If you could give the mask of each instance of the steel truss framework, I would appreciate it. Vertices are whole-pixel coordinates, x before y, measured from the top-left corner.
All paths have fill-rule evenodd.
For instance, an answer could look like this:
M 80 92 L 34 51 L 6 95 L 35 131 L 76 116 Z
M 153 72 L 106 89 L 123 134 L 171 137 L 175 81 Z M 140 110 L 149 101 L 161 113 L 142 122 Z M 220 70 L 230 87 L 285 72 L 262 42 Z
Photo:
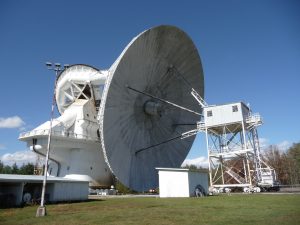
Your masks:
M 210 186 L 213 188 L 240 187 L 250 187 L 262 185 L 265 183 L 265 178 L 269 179 L 271 175 L 273 180 L 276 172 L 263 161 L 260 155 L 260 150 L 257 127 L 262 124 L 261 117 L 257 114 L 253 115 L 249 115 L 244 121 L 228 124 L 223 124 L 218 126 L 208 127 L 203 126 L 202 130 L 206 133 L 206 139 L 208 155 L 209 165 Z

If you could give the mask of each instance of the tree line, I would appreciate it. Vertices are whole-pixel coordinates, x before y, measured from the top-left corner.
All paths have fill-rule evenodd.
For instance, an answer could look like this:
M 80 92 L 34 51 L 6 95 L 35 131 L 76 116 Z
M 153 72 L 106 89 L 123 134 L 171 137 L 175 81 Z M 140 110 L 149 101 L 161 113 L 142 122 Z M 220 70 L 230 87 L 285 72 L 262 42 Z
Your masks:
M 275 169 L 279 182 L 283 185 L 287 185 L 300 184 L 300 143 L 295 143 L 286 151 L 281 150 L 278 146 L 274 145 L 270 145 L 263 153 L 263 160 L 270 166 Z
M 12 174 L 29 175 L 33 175 L 34 173 L 34 165 L 31 163 L 24 164 L 19 167 L 15 162 L 12 166 L 7 165 L 3 165 L 5 164 L 0 160 L 0 174 Z

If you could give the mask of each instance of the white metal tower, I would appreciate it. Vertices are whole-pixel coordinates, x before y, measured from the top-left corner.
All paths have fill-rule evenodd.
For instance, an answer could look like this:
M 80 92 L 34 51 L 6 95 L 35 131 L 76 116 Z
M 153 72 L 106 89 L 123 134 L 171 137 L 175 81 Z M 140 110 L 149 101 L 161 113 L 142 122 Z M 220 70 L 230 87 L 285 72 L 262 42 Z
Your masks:
M 203 108 L 204 119 L 200 124 L 200 129 L 206 133 L 206 140 L 209 164 L 210 187 L 214 190 L 233 187 L 244 187 L 244 191 L 254 190 L 259 192 L 263 188 L 273 187 L 276 183 L 276 174 L 274 170 L 263 161 L 260 155 L 260 148 L 257 127 L 262 124 L 262 117 L 258 114 L 252 114 L 251 110 L 242 102 L 228 104 L 207 106 Z

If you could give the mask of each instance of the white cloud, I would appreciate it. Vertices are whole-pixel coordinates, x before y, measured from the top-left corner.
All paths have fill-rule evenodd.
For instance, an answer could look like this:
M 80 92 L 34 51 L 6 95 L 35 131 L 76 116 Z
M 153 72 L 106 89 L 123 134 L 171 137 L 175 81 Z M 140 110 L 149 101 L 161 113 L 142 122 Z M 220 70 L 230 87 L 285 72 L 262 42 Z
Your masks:
M 28 151 L 20 151 L 10 154 L 12 153 L 7 153 L 0 157 L 0 160 L 6 165 L 12 165 L 15 163 L 19 166 L 23 164 L 31 163 L 35 163 L 37 155 L 33 152 L 31 151 L 26 150 Z
M 285 151 L 289 148 L 291 147 L 292 143 L 286 140 L 285 140 L 281 142 L 277 144 L 277 145 L 279 149 L 279 150 L 284 151 Z
M 185 159 L 183 163 L 182 162 L 182 167 L 188 165 L 194 165 L 198 167 L 208 168 L 208 159 L 205 157 L 202 156 L 197 158 L 191 159 Z
M 270 145 L 277 146 L 279 150 L 284 151 L 286 151 L 290 146 L 291 148 L 292 143 L 289 141 L 285 140 L 281 142 L 276 144 L 277 143 L 271 143 L 270 144 L 269 139 L 265 138 L 259 138 L 259 140 L 260 146 L 262 150 L 266 150 Z
M 269 140 L 266 138 L 259 138 L 259 143 L 261 148 L 263 149 L 269 146 Z
M 0 128 L 18 128 L 22 127 L 25 123 L 19 116 L 12 116 L 14 117 L 0 118 Z

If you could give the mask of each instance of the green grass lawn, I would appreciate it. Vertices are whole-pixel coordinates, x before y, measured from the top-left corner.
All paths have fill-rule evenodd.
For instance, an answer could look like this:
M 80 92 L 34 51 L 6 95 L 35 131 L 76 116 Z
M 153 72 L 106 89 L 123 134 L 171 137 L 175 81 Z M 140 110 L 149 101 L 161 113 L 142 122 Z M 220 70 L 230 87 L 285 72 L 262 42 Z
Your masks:
M 300 224 L 300 195 L 290 195 L 238 194 L 230 196 L 225 195 L 200 198 L 169 198 L 165 199 L 155 198 L 119 198 L 99 200 L 78 203 L 47 205 L 48 216 L 40 218 L 35 217 L 37 206 L 30 206 L 22 208 L 0 209 L 0 225 L 11 224 L 31 224 L 60 224 L 64 225 L 71 224 L 131 224 L 136 224 L 140 225 L 149 224 L 161 225 L 166 224 L 176 224 L 180 225 L 187 224 L 218 224 L 227 225 L 232 224 L 236 225 L 245 224 L 260 224 L 285 225 Z

